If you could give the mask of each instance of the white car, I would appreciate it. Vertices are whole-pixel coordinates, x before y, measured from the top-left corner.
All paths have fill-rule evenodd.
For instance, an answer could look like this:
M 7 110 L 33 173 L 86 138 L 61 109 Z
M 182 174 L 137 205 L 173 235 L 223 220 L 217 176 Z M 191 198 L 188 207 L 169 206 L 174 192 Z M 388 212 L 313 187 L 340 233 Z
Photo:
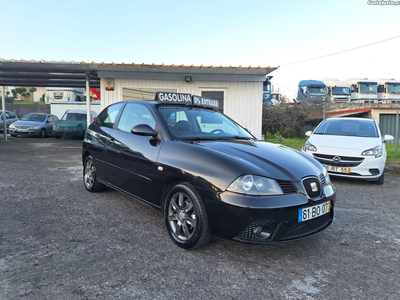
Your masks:
M 330 118 L 321 122 L 315 130 L 306 132 L 309 137 L 301 150 L 321 163 L 331 175 L 335 176 L 361 179 L 369 181 L 373 181 L 379 184 L 383 184 L 384 178 L 384 172 L 387 154 L 385 143 L 395 138 L 390 135 L 381 136 L 380 129 L 374 120 L 363 118 Z

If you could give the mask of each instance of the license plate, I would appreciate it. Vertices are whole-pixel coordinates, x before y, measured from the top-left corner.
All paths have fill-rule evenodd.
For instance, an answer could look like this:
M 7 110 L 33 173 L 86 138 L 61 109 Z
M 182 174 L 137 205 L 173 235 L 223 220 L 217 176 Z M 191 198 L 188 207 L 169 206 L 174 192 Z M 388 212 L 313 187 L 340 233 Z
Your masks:
M 351 172 L 351 168 L 342 167 L 338 167 L 325 165 L 326 170 L 332 172 L 341 173 L 345 173 L 349 174 Z
M 28 130 L 24 129 L 16 129 L 17 132 L 28 132 Z
M 298 222 L 301 222 L 313 219 L 323 215 L 329 213 L 331 208 L 330 201 L 317 205 L 301 209 L 298 210 Z

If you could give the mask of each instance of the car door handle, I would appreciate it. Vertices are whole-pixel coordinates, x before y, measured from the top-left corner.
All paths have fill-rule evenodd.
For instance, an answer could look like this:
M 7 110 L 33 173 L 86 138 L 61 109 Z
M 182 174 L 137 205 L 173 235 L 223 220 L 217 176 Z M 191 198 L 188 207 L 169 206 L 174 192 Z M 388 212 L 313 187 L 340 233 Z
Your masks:
M 109 139 L 108 142 L 109 145 L 111 146 L 115 144 L 115 139 Z

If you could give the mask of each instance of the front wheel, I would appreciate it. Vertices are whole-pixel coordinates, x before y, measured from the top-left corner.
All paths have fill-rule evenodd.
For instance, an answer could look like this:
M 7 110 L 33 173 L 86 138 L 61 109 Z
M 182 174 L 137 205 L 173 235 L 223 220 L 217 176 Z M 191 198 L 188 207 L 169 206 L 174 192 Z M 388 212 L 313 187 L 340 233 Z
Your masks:
M 46 131 L 43 127 L 40 131 L 39 136 L 41 138 L 45 138 L 46 136 Z
M 103 184 L 98 182 L 96 169 L 94 165 L 93 158 L 89 155 L 85 160 L 84 164 L 83 173 L 83 179 L 85 187 L 88 191 L 93 192 L 98 192 L 102 191 L 105 187 L 105 185 Z
M 384 171 L 380 177 L 379 177 L 377 181 L 373 182 L 378 185 L 382 185 L 384 182 Z
M 173 241 L 180 247 L 186 249 L 190 249 L 199 248 L 206 245 L 212 238 L 209 228 L 206 210 L 201 197 L 189 183 L 175 185 L 169 193 L 164 208 L 164 218 L 168 232 Z

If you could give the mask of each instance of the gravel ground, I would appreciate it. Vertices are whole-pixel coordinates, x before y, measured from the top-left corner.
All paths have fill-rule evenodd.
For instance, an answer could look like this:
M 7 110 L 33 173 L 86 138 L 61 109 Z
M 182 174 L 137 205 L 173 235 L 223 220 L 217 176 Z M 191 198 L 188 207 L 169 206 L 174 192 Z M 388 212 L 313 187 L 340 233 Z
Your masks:
M 384 185 L 380 186 L 360 181 L 332 180 L 338 191 L 335 220 L 332 226 L 317 236 L 301 241 L 271 246 L 257 246 L 216 239 L 204 248 L 188 251 L 176 247 L 168 236 L 160 213 L 110 188 L 101 193 L 88 193 L 82 184 L 81 142 L 52 139 L 11 138 L 6 142 L 0 140 L 0 299 L 236 299 L 400 299 L 400 198 L 400 169 L 396 166 L 388 166 Z

